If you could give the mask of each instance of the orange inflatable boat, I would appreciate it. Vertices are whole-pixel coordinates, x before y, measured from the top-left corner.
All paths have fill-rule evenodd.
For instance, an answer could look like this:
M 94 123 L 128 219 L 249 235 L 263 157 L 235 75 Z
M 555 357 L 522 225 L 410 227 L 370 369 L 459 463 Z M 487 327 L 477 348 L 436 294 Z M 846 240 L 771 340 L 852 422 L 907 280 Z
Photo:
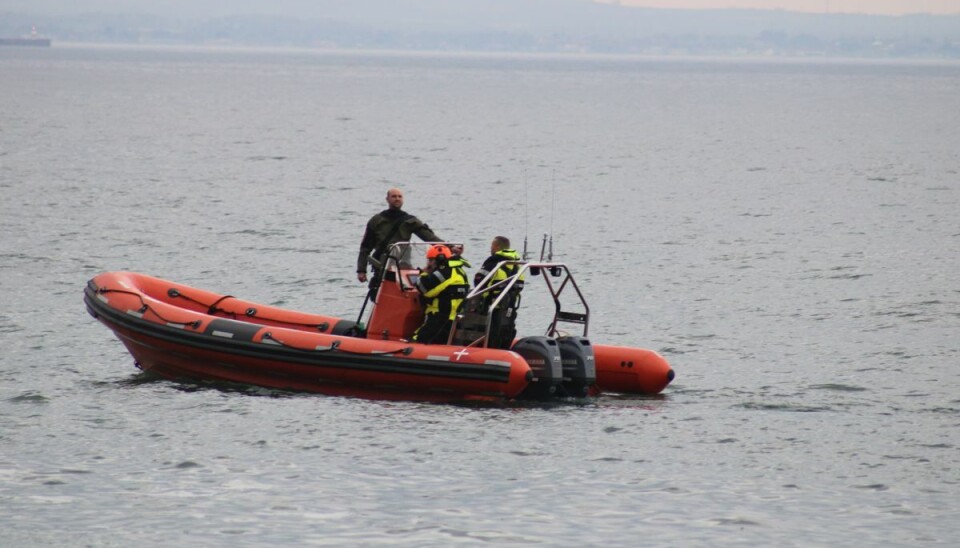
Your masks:
M 537 263 L 518 261 L 515 275 L 503 281 L 483 280 L 467 297 L 446 344 L 425 345 L 408 341 L 422 320 L 420 300 L 414 282 L 419 271 L 408 262 L 422 244 L 403 243 L 393 247 L 380 271 L 380 283 L 370 291 L 371 306 L 366 323 L 268 306 L 133 272 L 107 272 L 89 280 L 83 297 L 89 313 L 112 330 L 134 358 L 137 367 L 170 379 L 238 383 L 275 389 L 376 398 L 454 401 L 478 399 L 541 399 L 594 396 L 604 392 L 655 394 L 661 392 L 675 377 L 666 360 L 651 350 L 594 344 L 586 337 L 590 312 L 567 267 L 561 263 Z M 513 324 L 500 300 L 516 294 L 526 277 L 525 295 L 539 276 L 555 304 L 555 314 L 545 335 L 514 338 Z M 571 313 L 560 305 L 565 291 L 580 300 L 580 310 Z M 559 324 L 582 325 L 582 335 L 570 336 L 559 331 Z M 488 297 L 496 291 L 498 299 Z

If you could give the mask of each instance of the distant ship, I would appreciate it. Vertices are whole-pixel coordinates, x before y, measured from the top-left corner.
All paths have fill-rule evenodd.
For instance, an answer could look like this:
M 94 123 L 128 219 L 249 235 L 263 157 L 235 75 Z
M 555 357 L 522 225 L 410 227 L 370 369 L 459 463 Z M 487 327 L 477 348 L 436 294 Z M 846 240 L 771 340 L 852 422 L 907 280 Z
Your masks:
M 0 46 L 16 46 L 39 47 L 51 47 L 51 40 L 48 38 L 39 37 L 35 26 L 33 26 L 30 37 L 6 38 L 0 38 Z

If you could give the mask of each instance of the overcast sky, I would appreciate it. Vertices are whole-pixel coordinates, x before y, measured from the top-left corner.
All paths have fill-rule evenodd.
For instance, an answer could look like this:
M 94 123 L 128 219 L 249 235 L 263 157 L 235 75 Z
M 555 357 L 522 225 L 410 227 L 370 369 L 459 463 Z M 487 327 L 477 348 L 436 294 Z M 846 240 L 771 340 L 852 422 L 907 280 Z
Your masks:
M 204 14 L 257 13 L 283 14 L 308 17 L 319 14 L 328 17 L 342 10 L 355 11 L 375 2 L 366 0 L 104 0 L 0 0 L 0 14 L 4 11 L 55 15 L 91 12 L 125 13 L 138 12 L 190 15 Z M 960 14 L 960 0 L 528 0 L 527 4 L 538 9 L 548 9 L 552 2 L 559 7 L 577 2 L 618 3 L 622 5 L 661 8 L 702 9 L 737 8 L 774 9 L 819 13 L 859 13 L 893 15 L 912 13 Z M 420 6 L 434 4 L 447 7 L 458 4 L 475 10 L 482 7 L 486 0 L 417 0 Z M 397 0 L 393 4 L 394 11 L 403 9 L 404 0 Z M 494 12 L 497 2 L 492 2 Z
M 956 14 L 960 13 L 960 0 L 619 0 L 620 5 L 631 5 L 647 7 L 694 9 L 711 8 L 740 8 L 781 9 L 819 13 L 859 13 L 900 15 L 910 13 L 944 13 Z M 617 0 L 598 0 L 614 4 Z

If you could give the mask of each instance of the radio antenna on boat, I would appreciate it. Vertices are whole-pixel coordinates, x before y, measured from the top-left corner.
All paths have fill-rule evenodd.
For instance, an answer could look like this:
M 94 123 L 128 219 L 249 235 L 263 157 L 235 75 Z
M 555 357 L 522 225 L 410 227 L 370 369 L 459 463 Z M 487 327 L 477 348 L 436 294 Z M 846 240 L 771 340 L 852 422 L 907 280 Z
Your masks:
M 551 188 L 551 207 L 549 239 L 549 250 L 547 260 L 548 262 L 552 262 L 553 258 L 553 222 L 555 207 L 555 191 L 556 171 L 554 167 Z
M 525 222 L 524 235 L 524 243 L 522 259 L 526 262 L 529 258 L 528 251 L 528 241 L 527 237 L 528 233 L 528 194 L 527 174 L 526 167 L 523 168 L 524 190 L 524 194 L 525 198 L 524 203 L 524 218 Z

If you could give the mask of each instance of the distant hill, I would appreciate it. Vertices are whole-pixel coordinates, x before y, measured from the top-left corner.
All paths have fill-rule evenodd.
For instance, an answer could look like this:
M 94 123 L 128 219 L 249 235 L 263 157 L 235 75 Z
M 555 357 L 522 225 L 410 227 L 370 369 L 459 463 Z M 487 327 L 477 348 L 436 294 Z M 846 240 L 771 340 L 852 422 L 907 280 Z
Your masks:
M 48 0 L 37 7 L 21 0 L 6 0 L 6 12 L 0 12 L 0 36 L 19 36 L 34 25 L 54 41 L 156 44 L 205 44 L 323 48 L 470 51 L 618 53 L 632 54 L 911 57 L 960 58 L 960 15 L 912 15 L 899 17 L 755 10 L 675 10 L 635 8 L 577 0 L 276 0 L 269 2 L 242 0 L 223 2 L 169 0 L 163 4 L 133 0 L 87 0 L 82 3 Z

